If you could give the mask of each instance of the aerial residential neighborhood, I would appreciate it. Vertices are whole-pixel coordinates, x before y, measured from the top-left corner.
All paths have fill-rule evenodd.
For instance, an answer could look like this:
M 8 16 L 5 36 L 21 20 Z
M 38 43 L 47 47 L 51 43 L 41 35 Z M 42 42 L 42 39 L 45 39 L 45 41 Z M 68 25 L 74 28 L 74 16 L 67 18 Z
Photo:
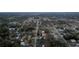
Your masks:
M 65 16 L 61 16 L 65 14 L 61 13 L 56 13 L 56 14 L 52 12 L 50 13 L 40 13 L 42 14 L 38 13 L 37 14 L 33 13 L 32 14 L 30 13 L 24 13 L 24 16 L 22 12 L 22 16 L 20 12 L 19 16 L 18 13 L 11 13 L 11 14 L 9 13 L 11 15 L 7 15 L 8 13 L 4 13 L 4 16 L 1 12 L 0 17 L 0 47 L 79 47 L 79 15 L 78 15 L 79 13 L 78 13 L 74 15 L 74 13 L 66 13 L 66 15 Z

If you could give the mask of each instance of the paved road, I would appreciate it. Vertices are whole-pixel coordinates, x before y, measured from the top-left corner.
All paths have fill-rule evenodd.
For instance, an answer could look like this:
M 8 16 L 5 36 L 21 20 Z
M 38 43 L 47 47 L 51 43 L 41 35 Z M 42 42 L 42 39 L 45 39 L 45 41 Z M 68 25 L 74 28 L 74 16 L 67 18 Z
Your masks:
M 53 26 L 54 32 L 55 33 L 57 33 L 58 37 L 62 39 L 60 40 L 68 45 L 66 46 L 70 46 L 68 47 L 72 46 L 62 37 L 64 36 L 61 36 L 61 35 L 58 31 L 55 26 Z
M 37 40 L 38 36 L 37 35 L 39 28 L 39 19 L 36 19 L 37 23 L 36 24 L 36 34 L 35 38 L 34 47 L 36 47 Z

